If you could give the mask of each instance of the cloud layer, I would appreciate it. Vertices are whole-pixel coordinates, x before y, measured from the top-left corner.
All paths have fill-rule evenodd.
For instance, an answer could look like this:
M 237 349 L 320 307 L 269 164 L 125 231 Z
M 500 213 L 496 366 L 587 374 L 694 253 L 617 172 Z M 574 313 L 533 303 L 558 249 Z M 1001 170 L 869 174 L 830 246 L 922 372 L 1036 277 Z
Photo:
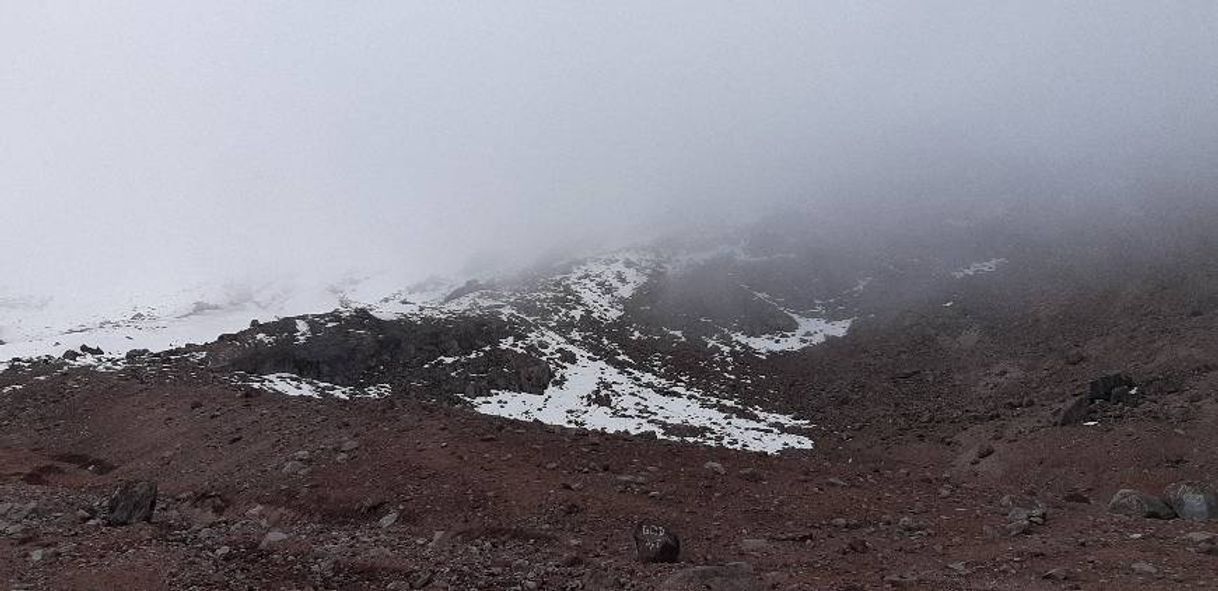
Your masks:
M 1218 159 L 1218 5 L 1208 2 L 913 2 L 488 2 L 482 3 L 324 2 L 13 2 L 0 7 L 0 130 L 0 286 L 29 291 L 148 285 L 283 273 L 336 274 L 352 269 L 383 269 L 412 278 L 480 261 L 525 257 L 557 248 L 589 248 L 763 215 L 776 206 L 870 209 L 887 214 L 947 199 L 981 202 L 1213 191 Z

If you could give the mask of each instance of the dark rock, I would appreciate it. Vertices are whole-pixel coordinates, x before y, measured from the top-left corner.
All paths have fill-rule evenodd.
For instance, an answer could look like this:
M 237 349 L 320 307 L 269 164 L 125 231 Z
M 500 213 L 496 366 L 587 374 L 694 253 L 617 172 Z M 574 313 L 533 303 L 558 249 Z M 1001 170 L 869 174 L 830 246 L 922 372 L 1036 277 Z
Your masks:
M 80 358 L 83 355 L 79 352 L 74 350 L 66 350 L 61 356 L 62 359 L 69 361 L 74 361 Z
M 1110 401 L 1115 404 L 1121 404 L 1132 405 L 1136 403 L 1137 397 L 1133 389 L 1125 386 L 1119 386 L 1111 391 L 1109 398 Z
M 138 359 L 144 357 L 148 356 L 150 354 L 150 350 L 146 349 L 133 349 L 128 351 L 125 355 L 125 359 L 129 361 Z
M 1113 391 L 1119 388 L 1124 388 L 1131 389 L 1136 386 L 1135 382 L 1127 375 L 1122 373 L 1118 373 L 1102 377 L 1089 383 L 1089 390 L 1087 398 L 1092 401 L 1099 400 L 1112 400 L 1112 395 Z
M 95 347 L 91 347 L 87 345 L 81 344 L 80 351 L 85 354 L 98 356 L 104 354 L 104 351 L 102 349 Z
M 1181 482 L 1170 485 L 1164 490 L 1163 499 L 1180 518 L 1197 521 L 1213 519 L 1218 518 L 1218 498 L 1213 489 L 1203 484 L 1192 482 Z
M 157 484 L 149 481 L 127 481 L 122 483 L 109 500 L 105 519 L 106 523 L 112 526 L 128 525 L 143 521 L 151 521 L 157 500 Z
M 645 563 L 673 563 L 679 561 L 680 547 L 679 538 L 666 526 L 652 522 L 641 522 L 634 527 L 633 535 L 638 561 Z
M 658 589 L 662 591 L 758 591 L 763 587 L 754 573 L 752 567 L 747 563 L 737 562 L 723 565 L 694 567 L 676 572 L 663 582 Z
M 1091 406 L 1091 400 L 1086 396 L 1080 396 L 1075 398 L 1061 409 L 1056 422 L 1060 426 L 1066 426 L 1079 424 L 1085 421 L 1089 414 Z
M 1108 511 L 1112 513 L 1131 516 L 1161 519 L 1173 519 L 1176 515 L 1172 508 L 1158 498 L 1132 489 L 1123 489 L 1115 493 L 1108 505 Z

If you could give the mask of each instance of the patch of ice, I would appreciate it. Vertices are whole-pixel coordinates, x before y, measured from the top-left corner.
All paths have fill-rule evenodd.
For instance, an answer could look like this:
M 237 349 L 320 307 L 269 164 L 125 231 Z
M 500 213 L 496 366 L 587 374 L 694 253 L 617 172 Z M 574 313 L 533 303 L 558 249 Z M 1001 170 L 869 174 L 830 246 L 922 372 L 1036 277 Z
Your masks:
M 25 386 L 21 384 L 14 384 L 0 389 L 0 394 L 7 394 L 21 389 Z
M 954 278 L 959 279 L 969 276 L 992 272 L 996 270 L 1002 265 L 1009 261 L 1005 258 L 996 258 L 986 261 L 976 262 L 952 272 L 951 274 Z

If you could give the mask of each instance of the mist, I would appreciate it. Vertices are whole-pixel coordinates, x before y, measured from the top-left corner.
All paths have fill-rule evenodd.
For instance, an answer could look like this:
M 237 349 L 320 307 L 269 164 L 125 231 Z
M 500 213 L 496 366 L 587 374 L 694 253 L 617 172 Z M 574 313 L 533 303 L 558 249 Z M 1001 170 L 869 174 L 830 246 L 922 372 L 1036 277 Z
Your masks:
M 550 2 L 9 2 L 0 7 L 0 124 L 0 292 L 45 293 L 152 289 L 188 282 L 238 281 L 281 274 L 326 278 L 354 272 L 383 272 L 408 280 L 560 252 L 589 251 L 763 218 L 782 208 L 843 213 L 864 232 L 869 218 L 900 219 L 908 213 L 1068 200 L 1211 199 L 1218 181 L 1218 9 L 1213 1 L 1018 2 L 619 2 L 600 4 Z

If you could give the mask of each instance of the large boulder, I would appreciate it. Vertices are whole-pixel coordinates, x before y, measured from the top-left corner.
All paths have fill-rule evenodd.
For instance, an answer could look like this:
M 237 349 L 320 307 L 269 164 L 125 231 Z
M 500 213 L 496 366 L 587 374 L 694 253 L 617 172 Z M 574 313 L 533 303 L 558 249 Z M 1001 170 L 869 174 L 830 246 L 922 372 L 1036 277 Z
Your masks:
M 666 526 L 653 522 L 644 521 L 637 524 L 633 532 L 633 539 L 635 544 L 638 561 L 645 563 L 674 563 L 679 560 L 680 550 L 680 542 L 678 537 Z
M 112 526 L 128 525 L 143 521 L 151 521 L 156 504 L 158 491 L 156 483 L 148 481 L 127 481 L 122 483 L 109 500 L 105 517 L 106 523 Z
M 658 587 L 662 591 L 759 591 L 762 587 L 749 563 L 737 562 L 724 565 L 695 567 L 675 572 Z
M 1170 485 L 1164 490 L 1163 499 L 1180 518 L 1198 521 L 1213 519 L 1218 519 L 1218 495 L 1209 487 L 1203 484 L 1192 482 L 1181 482 Z
M 1122 515 L 1160 519 L 1172 519 L 1176 515 L 1173 509 L 1159 498 L 1131 489 L 1121 489 L 1113 496 L 1108 505 L 1108 512 Z

